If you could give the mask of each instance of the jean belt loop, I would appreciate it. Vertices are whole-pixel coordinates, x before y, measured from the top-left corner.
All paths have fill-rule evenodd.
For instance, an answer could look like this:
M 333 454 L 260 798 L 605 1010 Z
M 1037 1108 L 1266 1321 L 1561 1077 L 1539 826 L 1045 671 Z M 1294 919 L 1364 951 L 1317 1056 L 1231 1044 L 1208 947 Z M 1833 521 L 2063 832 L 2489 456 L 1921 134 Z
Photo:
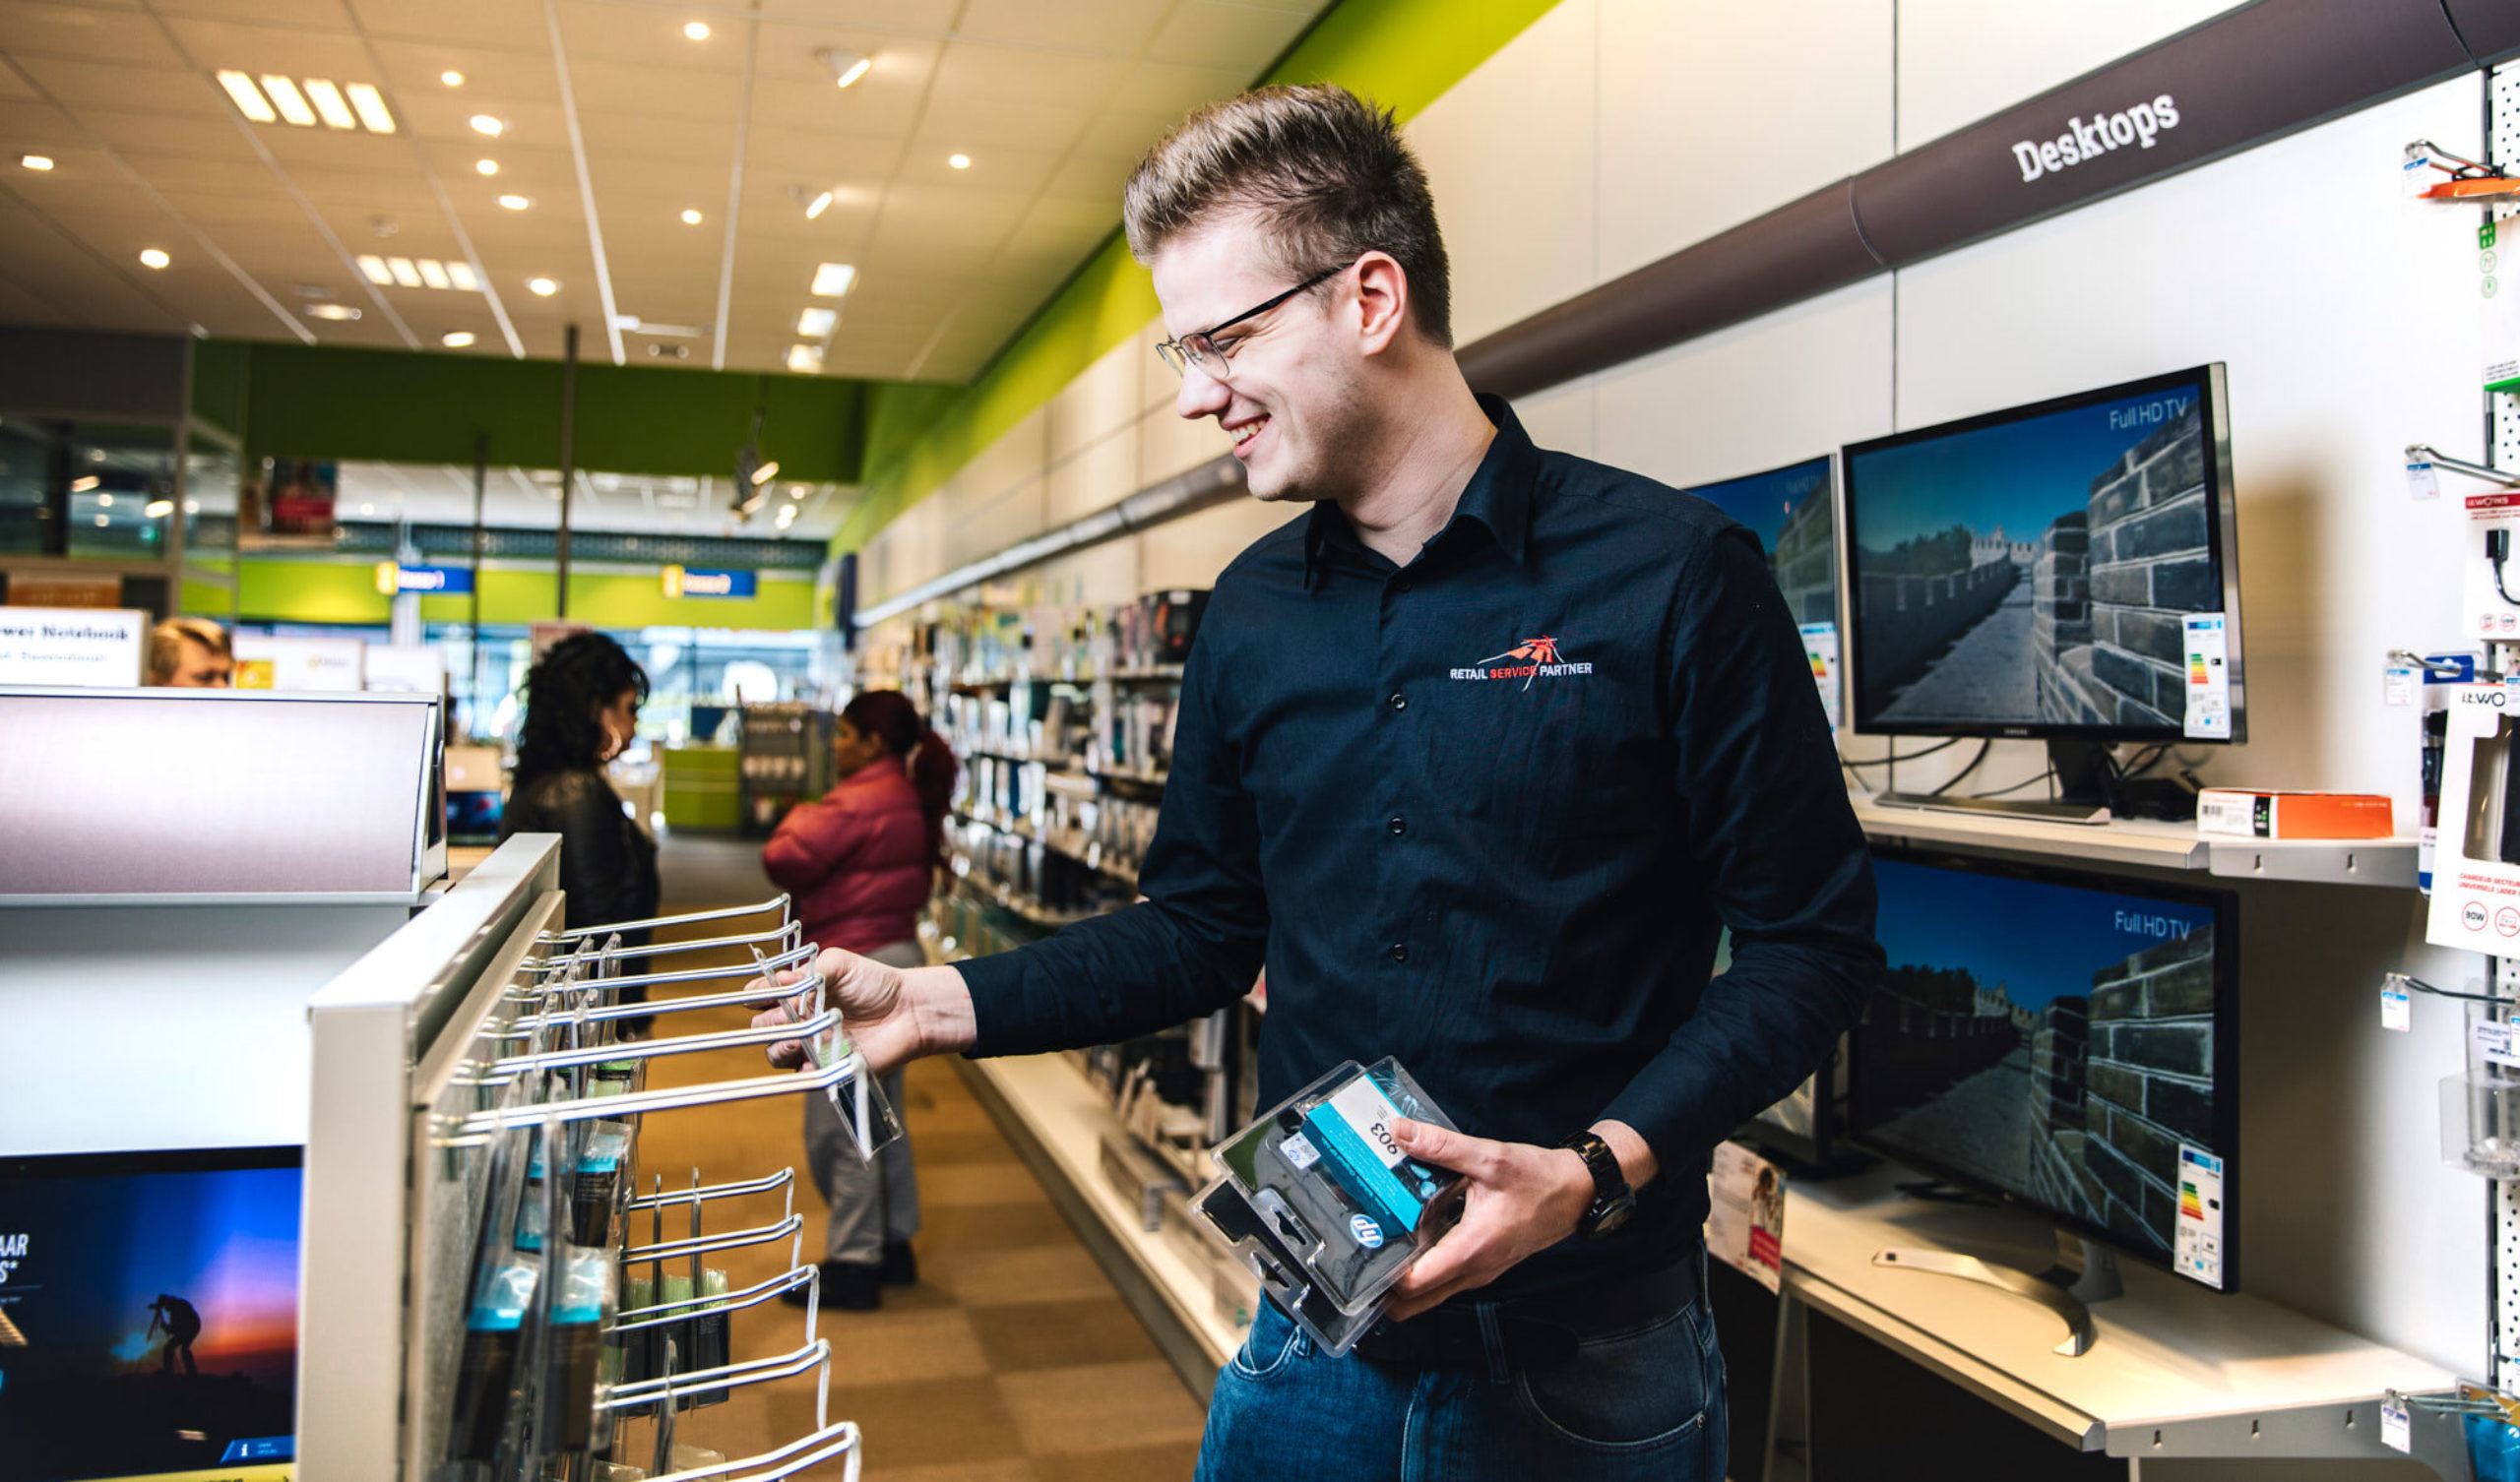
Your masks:
M 1493 1303 L 1479 1303 L 1474 1306 L 1486 1358 L 1490 1382 L 1497 1385 L 1507 1384 L 1511 1378 L 1511 1369 L 1499 1324 L 1497 1306 Z

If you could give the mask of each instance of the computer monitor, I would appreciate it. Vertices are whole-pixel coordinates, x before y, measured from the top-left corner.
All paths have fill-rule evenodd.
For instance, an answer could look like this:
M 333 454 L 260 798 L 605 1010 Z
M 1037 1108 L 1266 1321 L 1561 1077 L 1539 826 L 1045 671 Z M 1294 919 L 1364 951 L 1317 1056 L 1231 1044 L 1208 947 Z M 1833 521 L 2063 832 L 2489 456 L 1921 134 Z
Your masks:
M 2245 738 L 2234 502 L 2223 366 L 2217 363 L 1852 445 L 1841 452 L 1854 727 L 1867 733 L 2041 738 L 2067 743 L 2236 741 Z M 2065 771 L 2068 795 L 2082 783 L 2081 771 Z
M 298 1316 L 301 1148 L 260 1148 L 0 1158 L 0 1482 L 188 1475 L 245 1479 L 284 1477 L 292 1459 Z
M 2060 1227 L 2225 1291 L 2236 1287 L 2238 1093 L 2236 898 L 2232 893 L 2052 869 L 1876 848 L 1879 934 L 1889 963 L 1852 1035 L 1848 1135 L 1866 1148 L 1957 1185 L 2038 1208 Z
M 1798 625 L 1837 622 L 1837 563 L 1831 482 L 1832 460 L 1826 455 L 1769 470 L 1682 490 L 1713 504 L 1759 538 L 1793 617 Z

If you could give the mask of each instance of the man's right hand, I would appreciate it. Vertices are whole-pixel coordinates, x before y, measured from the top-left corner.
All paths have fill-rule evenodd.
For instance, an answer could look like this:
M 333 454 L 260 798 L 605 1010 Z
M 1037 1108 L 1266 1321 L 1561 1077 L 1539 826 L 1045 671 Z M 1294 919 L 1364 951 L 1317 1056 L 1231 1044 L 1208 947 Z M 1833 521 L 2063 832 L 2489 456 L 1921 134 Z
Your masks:
M 875 1074 L 886 1074 L 914 1058 L 967 1048 L 974 1040 L 975 1025 L 970 996 L 959 973 L 950 967 L 898 968 L 838 949 L 827 949 L 815 958 L 814 969 L 826 983 L 826 1003 L 842 1012 L 843 1027 Z M 761 1027 L 810 1019 L 811 1006 L 800 994 L 757 1014 L 752 1023 Z M 767 1053 L 773 1065 L 788 1069 L 802 1067 L 808 1056 L 802 1039 L 773 1043 Z M 754 981 L 768 995 L 804 981 L 802 973 L 782 972 L 769 982 Z

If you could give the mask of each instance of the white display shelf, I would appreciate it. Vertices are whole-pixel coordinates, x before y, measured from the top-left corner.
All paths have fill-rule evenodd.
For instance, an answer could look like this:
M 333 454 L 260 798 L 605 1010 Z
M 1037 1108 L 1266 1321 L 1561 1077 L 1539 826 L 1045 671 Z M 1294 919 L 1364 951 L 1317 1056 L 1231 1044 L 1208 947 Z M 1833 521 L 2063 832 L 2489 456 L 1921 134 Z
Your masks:
M 1790 1188 L 1785 1240 L 1785 1293 L 1979 1394 L 2072 1448 L 2126 1456 L 2384 1457 L 2376 1407 L 2387 1392 L 2432 1394 L 2454 1387 L 2456 1377 L 2426 1361 L 2367 1340 L 2244 1292 L 2222 1294 L 2128 1258 L 2119 1261 L 2126 1295 L 2090 1308 L 2098 1338 L 2088 1353 L 2071 1359 L 2052 1351 L 2065 1329 L 2056 1315 L 2023 1298 L 1949 1276 L 1873 1265 L 1874 1252 L 1893 1246 L 1951 1249 L 2033 1271 L 2052 1264 L 2054 1240 L 2045 1220 L 2022 1211 L 1909 1199 L 1892 1186 L 1907 1173 L 1886 1167 L 1861 1177 Z M 2419 1413 L 2417 1454 L 2455 1445 L 2455 1425 L 2430 1425 Z
M 1051 1055 L 957 1060 L 958 1066 L 1003 1123 L 1010 1139 L 1085 1240 L 1188 1385 L 1204 1398 L 1218 1370 L 1243 1342 L 1243 1333 L 1216 1315 L 1213 1266 L 1189 1259 L 1171 1237 L 1143 1229 L 1136 1206 L 1113 1188 L 1100 1169 L 1102 1137 L 1125 1134 L 1114 1110 L 1065 1056 Z
M 2418 840 L 2412 837 L 2351 840 L 2257 840 L 2200 834 L 2192 825 L 2143 821 L 2118 821 L 2093 826 L 1881 806 L 1856 794 L 1850 798 L 1858 821 L 1869 838 L 2048 856 L 2087 862 L 2207 872 L 2219 877 L 2411 888 L 2417 884 Z

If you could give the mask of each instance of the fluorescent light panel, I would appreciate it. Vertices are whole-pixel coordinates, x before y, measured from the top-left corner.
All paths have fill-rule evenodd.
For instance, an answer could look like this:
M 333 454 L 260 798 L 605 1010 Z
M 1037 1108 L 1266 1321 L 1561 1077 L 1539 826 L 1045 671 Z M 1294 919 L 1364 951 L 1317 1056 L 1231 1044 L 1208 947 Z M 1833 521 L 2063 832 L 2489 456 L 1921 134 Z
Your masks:
M 286 77 L 278 75 L 264 75 L 260 81 L 265 93 L 285 122 L 302 127 L 313 127 L 317 121 L 316 115 L 294 83 Z
M 361 273 L 372 283 L 380 285 L 391 284 L 394 280 L 392 273 L 380 256 L 361 254 L 355 260 Z
M 359 271 L 372 284 L 475 291 L 479 289 L 479 279 L 469 262 L 430 259 L 387 258 L 363 254 L 354 259 Z
M 821 369 L 822 353 L 819 347 L 805 344 L 795 344 L 790 346 L 786 359 L 787 368 L 790 371 L 802 374 L 818 373 Z
M 454 289 L 478 292 L 481 284 L 470 262 L 448 262 L 445 266 Z
M 410 258 L 394 257 L 387 260 L 387 265 L 395 282 L 403 286 L 417 287 L 422 286 L 422 279 L 414 264 Z
M 337 85 L 327 79 L 308 79 L 304 85 L 304 92 L 327 126 L 337 130 L 355 130 L 359 123 Z
M 451 285 L 449 278 L 442 264 L 435 259 L 419 259 L 415 264 L 424 286 L 434 289 L 448 289 Z
M 827 307 L 808 307 L 800 312 L 796 325 L 796 334 L 804 339 L 819 340 L 829 336 L 834 330 L 837 320 L 837 310 Z
M 348 100 L 367 130 L 380 134 L 392 134 L 398 131 L 395 119 L 375 86 L 363 83 L 350 83 L 346 88 Z
M 837 297 L 846 295 L 852 283 L 855 271 L 852 265 L 824 263 L 818 265 L 809 290 L 816 296 Z
M 265 123 L 276 122 L 279 116 L 248 75 L 238 71 L 222 70 L 216 74 L 217 80 L 242 113 L 251 121 Z

